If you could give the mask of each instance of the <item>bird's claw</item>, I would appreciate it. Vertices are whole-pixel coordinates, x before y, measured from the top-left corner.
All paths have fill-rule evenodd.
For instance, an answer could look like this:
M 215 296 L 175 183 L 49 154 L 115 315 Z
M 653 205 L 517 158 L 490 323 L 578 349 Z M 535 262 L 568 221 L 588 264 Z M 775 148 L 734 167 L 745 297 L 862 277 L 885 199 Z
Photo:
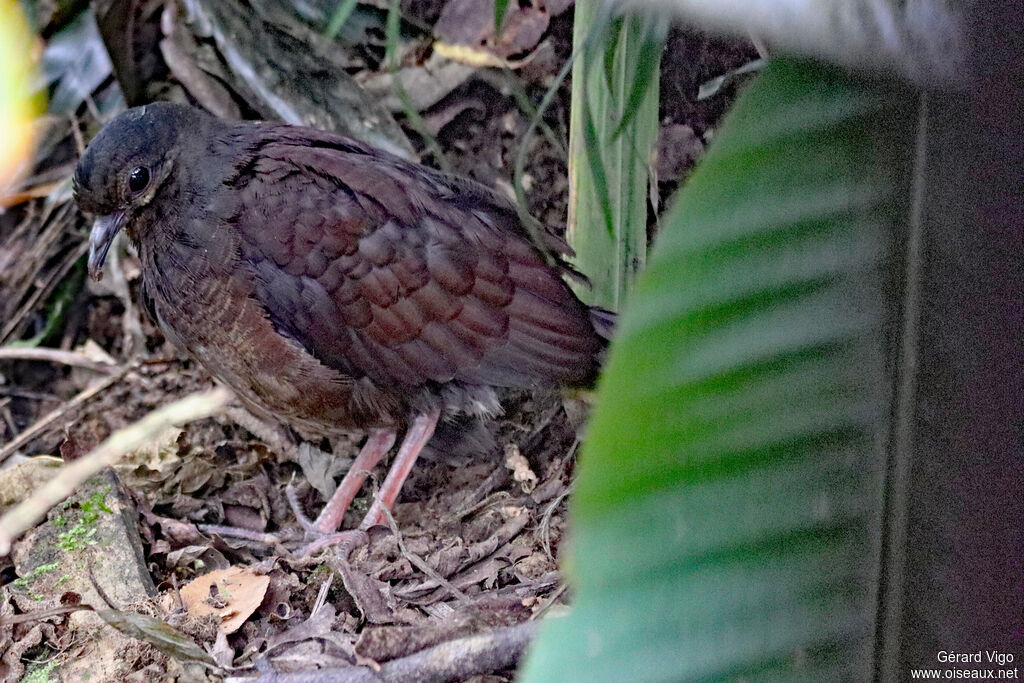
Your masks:
M 357 548 L 368 543 L 369 537 L 367 533 L 360 528 L 328 534 L 320 534 L 318 538 L 297 550 L 294 554 L 300 557 L 307 557 L 324 548 L 333 545 L 337 545 L 337 555 L 346 560 L 350 553 Z

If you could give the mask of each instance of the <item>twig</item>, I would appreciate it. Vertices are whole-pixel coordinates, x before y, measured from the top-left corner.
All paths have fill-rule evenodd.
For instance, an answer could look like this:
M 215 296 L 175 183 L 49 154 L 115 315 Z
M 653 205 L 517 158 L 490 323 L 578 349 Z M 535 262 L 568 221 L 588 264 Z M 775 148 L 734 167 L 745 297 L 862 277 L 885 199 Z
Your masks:
M 6 396 L 0 399 L 0 411 L 2 411 L 2 416 L 12 438 L 16 437 L 18 433 L 17 425 L 14 420 L 8 404 L 12 401 L 10 397 Z
M 539 528 L 541 542 L 545 551 L 549 558 L 555 559 L 551 548 L 550 527 L 552 517 L 555 510 L 567 496 L 571 494 L 574 489 L 574 485 L 570 484 L 547 506 L 542 516 Z
M 34 291 L 11 318 L 0 333 L 0 343 L 4 343 L 16 331 L 23 320 L 42 298 L 49 295 L 75 264 L 89 249 L 87 240 L 71 251 L 63 263 L 47 277 L 45 283 Z
M 32 200 L 47 197 L 62 183 L 59 181 L 34 185 L 23 190 L 0 195 L 0 209 L 7 210 Z
M 240 527 L 212 524 L 198 524 L 197 527 L 203 534 L 214 534 L 225 537 L 248 541 L 274 547 L 279 546 L 281 542 L 276 535 L 268 533 L 251 530 Z
M 86 566 L 87 576 L 93 588 L 107 608 L 114 611 L 122 611 L 122 608 L 116 605 L 99 584 L 94 573 L 91 558 L 87 558 Z
M 257 679 L 258 683 L 296 683 L 300 681 L 311 683 L 397 683 L 405 681 L 417 681 L 421 683 L 440 683 L 463 680 L 475 675 L 499 671 L 515 664 L 540 626 L 538 622 L 527 622 L 514 626 L 446 642 L 408 656 L 387 662 L 377 672 L 365 667 L 332 668 L 284 674 L 271 673 L 262 675 Z
M 554 606 L 561 596 L 565 593 L 568 588 L 568 584 L 564 583 L 559 584 L 555 591 L 548 597 L 540 608 L 530 616 L 530 621 L 535 621 L 541 618 Z
M 93 611 L 93 607 L 86 604 L 80 604 L 76 605 L 63 605 L 47 609 L 39 610 L 22 614 L 0 617 L 0 625 L 11 625 L 46 619 L 51 617 L 64 615 L 83 610 L 88 611 Z
M 32 493 L 30 497 L 5 514 L 0 520 L 0 556 L 8 555 L 14 538 L 33 526 L 53 506 L 59 503 L 72 493 L 77 486 L 107 466 L 113 465 L 125 454 L 141 446 L 168 427 L 210 416 L 222 408 L 232 396 L 227 389 L 218 388 L 208 392 L 192 395 L 154 411 L 132 425 L 117 431 L 89 453 L 63 467 L 54 478 Z
M 511 499 L 510 493 L 503 491 L 499 491 L 489 495 L 491 491 L 504 482 L 510 475 L 508 469 L 504 467 L 495 467 L 485 480 L 468 495 L 460 508 L 452 512 L 447 518 L 453 521 L 458 521 L 490 505 L 498 498 Z
M 19 360 L 42 361 L 85 368 L 99 372 L 108 373 L 116 372 L 117 366 L 111 362 L 99 361 L 90 358 L 83 353 L 50 348 L 0 347 L 0 360 Z
M 385 504 L 381 506 L 389 527 L 397 542 L 400 551 L 402 555 L 429 577 L 445 588 L 456 598 L 464 604 L 469 603 L 470 599 L 466 594 L 451 583 L 421 558 L 407 550 L 404 540 L 391 512 Z
M 7 397 L 15 397 L 29 400 L 57 402 L 62 400 L 54 394 L 50 393 L 26 390 L 20 387 L 8 386 L 0 386 L 0 395 Z
M 52 423 L 74 409 L 78 407 L 99 393 L 105 390 L 124 377 L 130 368 L 125 367 L 115 374 L 97 381 L 82 391 L 72 399 L 52 411 L 28 428 L 0 450 L 0 463 L 5 460 L 22 446 L 36 436 Z
M 83 156 L 85 151 L 85 143 L 80 128 L 79 129 L 80 121 L 73 111 L 70 116 L 70 128 L 75 144 L 78 156 L 79 157 Z

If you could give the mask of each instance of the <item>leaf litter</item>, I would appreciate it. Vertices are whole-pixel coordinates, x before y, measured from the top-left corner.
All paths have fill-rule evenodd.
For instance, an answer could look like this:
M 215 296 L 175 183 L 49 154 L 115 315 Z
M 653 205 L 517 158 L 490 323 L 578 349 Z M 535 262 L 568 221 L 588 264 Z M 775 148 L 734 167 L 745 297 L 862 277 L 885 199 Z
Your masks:
M 283 490 L 290 481 L 304 510 L 317 511 L 358 448 L 360 435 L 330 443 L 306 434 L 292 463 L 271 448 L 229 418 L 209 419 L 169 430 L 116 467 L 133 500 L 145 564 L 161 595 L 101 612 L 140 638 L 118 653 L 119 667 L 108 680 L 237 680 L 261 672 L 363 666 L 376 670 L 448 643 L 530 621 L 554 603 L 570 601 L 556 560 L 566 531 L 566 504 L 585 407 L 558 394 L 515 394 L 505 397 L 506 413 L 485 438 L 442 444 L 443 453 L 424 456 L 402 491 L 391 526 L 372 529 L 369 543 L 343 562 L 327 551 L 311 559 L 293 558 L 284 547 L 206 534 L 203 524 L 231 524 L 296 545 L 302 537 Z M 100 386 L 96 370 L 0 360 L 0 450 L 50 413 L 53 417 L 10 451 L 21 462 L 26 454 L 85 453 L 111 433 L 174 399 L 213 386 L 207 374 L 172 347 L 137 307 L 138 266 L 131 254 L 125 256 L 123 292 L 85 282 L 75 267 L 84 254 L 88 226 L 71 205 L 67 181 L 81 145 L 124 101 L 113 77 L 92 73 L 93 93 L 63 104 L 73 113 L 46 118 L 33 174 L 13 189 L 0 221 L 0 330 L 6 340 L 23 339 L 119 363 L 119 373 Z M 571 49 L 571 2 L 512 2 L 501 32 L 493 31 L 493 4 L 476 0 L 422 0 L 405 3 L 409 24 L 400 76 L 456 171 L 510 192 L 511 168 L 529 119 L 498 72 L 440 59 L 429 49 L 433 40 L 486 52 L 512 66 L 535 104 Z M 164 83 L 162 97 L 190 97 L 228 112 L 267 112 L 258 81 L 239 79 L 220 51 L 238 35 L 238 22 L 206 2 L 150 3 L 128 29 L 103 18 L 97 23 L 107 42 L 149 55 L 134 62 L 133 84 Z M 700 66 L 674 80 L 679 60 L 668 59 L 662 90 L 682 115 L 663 110 L 667 156 L 682 133 L 694 151 L 665 160 L 661 182 L 669 190 L 686 175 L 730 97 L 728 91 L 697 103 L 696 85 L 749 61 L 752 49 L 675 31 L 669 43 Z M 0 601 L 0 680 L 18 679 L 29 669 L 65 663 L 84 650 L 67 614 L 14 623 L 6 621 L 24 611 L 12 598 L 16 574 L 8 564 Z M 525 181 L 531 212 L 546 224 L 565 224 L 566 159 L 543 138 L 533 139 Z M 354 23 L 363 36 L 325 64 L 364 83 L 391 77 L 382 66 L 383 14 L 357 5 Z M 271 28 L 282 12 L 258 1 L 261 35 L 305 36 L 307 31 L 290 18 L 282 31 Z M 569 88 L 564 85 L 545 121 L 565 143 Z M 344 520 L 346 529 L 356 525 L 372 498 L 373 477 Z M 315 117 L 321 104 L 294 92 L 301 117 Z M 55 320 L 49 303 L 60 288 L 71 305 Z M 385 102 L 360 119 L 390 119 Z M 407 143 L 388 122 L 384 133 L 401 149 Z M 256 76 L 268 82 L 277 77 L 261 66 Z M 40 18 L 59 33 L 60 17 Z M 508 664 L 492 680 L 511 680 Z M 172 645 L 180 635 L 199 649 Z M 157 623 L 173 629 L 162 636 Z

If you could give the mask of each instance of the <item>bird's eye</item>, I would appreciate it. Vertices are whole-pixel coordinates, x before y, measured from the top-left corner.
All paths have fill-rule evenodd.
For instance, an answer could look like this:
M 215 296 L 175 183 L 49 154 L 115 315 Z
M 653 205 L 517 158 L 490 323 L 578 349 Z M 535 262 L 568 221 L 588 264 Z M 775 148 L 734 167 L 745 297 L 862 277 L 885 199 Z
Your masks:
M 148 169 L 144 167 L 135 167 L 130 173 L 128 181 L 128 188 L 134 193 L 140 192 L 146 188 L 150 180 L 150 174 Z

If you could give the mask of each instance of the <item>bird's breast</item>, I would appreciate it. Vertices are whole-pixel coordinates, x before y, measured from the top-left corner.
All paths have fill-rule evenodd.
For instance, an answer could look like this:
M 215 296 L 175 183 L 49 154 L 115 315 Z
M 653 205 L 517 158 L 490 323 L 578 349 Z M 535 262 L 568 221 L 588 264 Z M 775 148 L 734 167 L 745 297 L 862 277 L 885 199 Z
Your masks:
M 351 429 L 394 424 L 399 419 L 400 407 L 391 403 L 388 396 L 376 394 L 375 388 L 362 386 L 320 362 L 305 349 L 273 327 L 263 306 L 253 296 L 252 279 L 238 260 L 200 246 L 176 244 L 141 248 L 144 293 L 160 328 L 173 344 L 182 349 L 231 389 L 252 411 L 318 434 L 330 434 Z

